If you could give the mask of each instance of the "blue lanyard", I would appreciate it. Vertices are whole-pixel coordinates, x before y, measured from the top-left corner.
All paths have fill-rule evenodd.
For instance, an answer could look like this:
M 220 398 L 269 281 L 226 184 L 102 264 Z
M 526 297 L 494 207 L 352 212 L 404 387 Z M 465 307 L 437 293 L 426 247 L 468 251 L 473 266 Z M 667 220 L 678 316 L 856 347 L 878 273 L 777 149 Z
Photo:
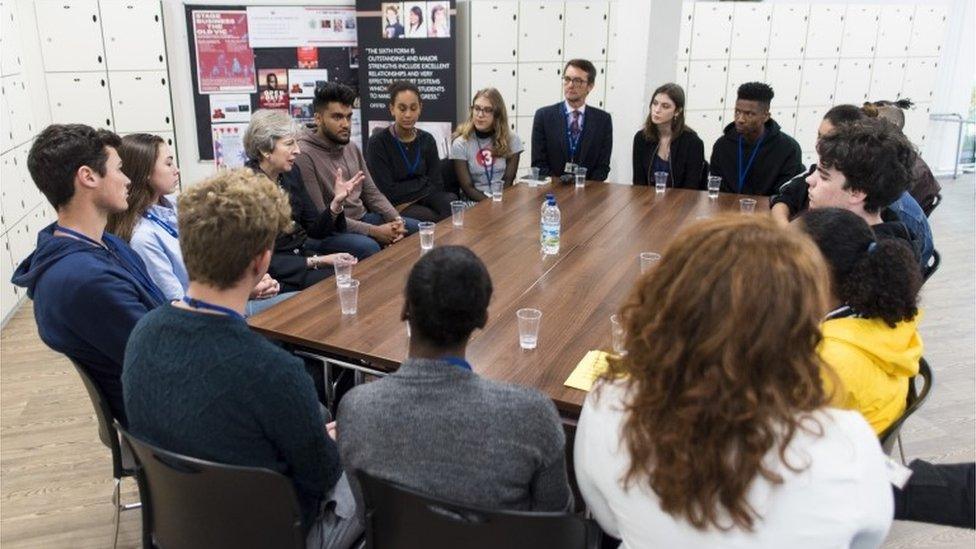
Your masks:
M 415 175 L 419 166 L 421 158 L 421 153 L 419 143 L 417 147 L 416 157 L 413 163 L 408 160 L 405 146 L 403 144 L 396 134 L 395 128 L 391 124 L 391 131 L 408 171 L 408 176 Z
M 214 311 L 236 318 L 243 322 L 245 321 L 244 316 L 232 309 L 218 305 L 213 304 L 200 300 L 192 298 L 185 294 L 182 299 L 186 304 L 193 308 Z
M 446 357 L 442 360 L 458 367 L 469 371 L 473 371 L 471 365 L 465 360 L 461 358 L 455 357 Z
M 492 154 L 492 161 L 489 167 L 486 163 L 483 167 L 487 180 L 489 186 L 493 180 L 494 168 L 494 162 L 495 160 L 493 152 Z M 480 138 L 476 137 L 479 147 L 479 155 L 481 150 L 483 149 Z M 482 153 L 481 157 L 484 162 L 484 156 Z M 492 143 L 489 141 L 489 145 Z
M 142 215 L 144 217 L 155 223 L 166 231 L 170 235 L 174 238 L 178 239 L 178 231 L 173 227 L 150 211 L 148 211 Z
M 758 140 L 754 149 L 751 154 L 748 162 L 743 170 L 743 137 L 739 134 L 738 141 L 738 161 L 737 165 L 738 173 L 738 192 L 741 193 L 747 176 L 756 157 L 765 136 L 765 131 Z
M 165 297 L 158 288 L 146 274 L 139 269 L 129 264 L 129 262 L 124 260 L 105 244 L 95 240 L 77 231 L 55 224 L 54 230 L 67 234 L 105 250 L 113 257 L 120 266 L 136 279 L 139 284 L 155 299 L 157 303 L 164 303 Z
M 582 134 L 582 123 L 580 126 L 580 133 L 574 139 L 572 135 L 571 124 L 567 117 L 569 116 L 569 112 L 564 102 L 562 105 L 563 116 L 566 127 L 567 142 L 570 156 L 570 162 L 574 162 L 579 147 Z M 579 120 L 581 120 L 582 114 L 581 112 Z

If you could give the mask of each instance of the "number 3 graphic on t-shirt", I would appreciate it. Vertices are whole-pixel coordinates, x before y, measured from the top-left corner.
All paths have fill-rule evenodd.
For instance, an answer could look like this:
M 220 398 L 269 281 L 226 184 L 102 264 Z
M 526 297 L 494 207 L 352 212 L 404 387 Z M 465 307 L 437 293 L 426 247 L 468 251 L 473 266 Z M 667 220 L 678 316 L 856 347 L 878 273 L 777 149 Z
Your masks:
M 490 148 L 483 148 L 478 151 L 478 161 L 480 165 L 484 167 L 493 165 L 493 159 L 492 152 Z

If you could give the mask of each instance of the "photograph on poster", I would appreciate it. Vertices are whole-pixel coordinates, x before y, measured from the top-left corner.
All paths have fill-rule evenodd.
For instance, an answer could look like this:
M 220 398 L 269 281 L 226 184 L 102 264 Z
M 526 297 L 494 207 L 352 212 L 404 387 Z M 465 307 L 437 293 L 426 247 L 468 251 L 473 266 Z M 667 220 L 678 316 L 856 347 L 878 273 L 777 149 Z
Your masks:
M 433 38 L 450 38 L 450 2 L 441 0 L 443 1 L 427 1 L 427 13 L 429 14 L 428 37 Z
M 289 95 L 293 98 L 313 98 L 316 87 L 323 85 L 328 82 L 328 69 L 291 69 L 288 71 L 289 85 Z
M 292 98 L 290 101 L 290 115 L 296 122 L 303 125 L 307 124 L 314 123 L 314 112 L 311 98 Z
M 349 49 L 349 68 L 359 69 L 359 51 L 358 47 L 354 47 Z
M 210 108 L 210 116 L 211 122 L 216 124 L 223 123 L 245 123 L 249 122 L 251 115 L 251 96 L 248 94 L 209 94 Z
M 286 109 L 288 106 L 288 71 L 283 68 L 278 68 L 274 69 L 259 69 L 258 73 L 259 81 L 259 108 L 278 109 Z
M 402 38 L 404 35 L 404 28 L 402 16 L 403 10 L 403 5 L 399 2 L 394 2 L 390 3 L 382 3 L 381 10 L 383 14 L 384 22 L 382 26 L 383 37 L 389 39 Z
M 406 38 L 427 38 L 427 23 L 426 6 L 427 2 L 403 2 L 406 23 L 405 26 L 405 34 Z
M 226 10 L 193 11 L 192 26 L 196 57 L 197 77 L 200 94 L 235 92 L 247 92 L 251 93 L 255 92 L 254 69 L 254 54 L 248 42 L 248 25 L 246 12 Z

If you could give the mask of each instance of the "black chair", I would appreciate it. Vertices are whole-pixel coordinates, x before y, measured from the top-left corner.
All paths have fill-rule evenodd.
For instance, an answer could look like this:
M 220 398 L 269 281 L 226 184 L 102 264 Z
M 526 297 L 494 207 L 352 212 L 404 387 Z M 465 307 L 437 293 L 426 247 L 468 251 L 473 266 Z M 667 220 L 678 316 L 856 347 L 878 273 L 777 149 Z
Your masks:
M 263 468 L 226 465 L 176 454 L 146 443 L 119 427 L 124 441 L 130 446 L 138 461 L 137 476 L 144 502 L 143 517 L 146 547 L 191 549 L 228 548 L 242 549 L 285 548 L 305 548 L 305 537 L 301 522 L 302 514 L 291 480 L 282 474 Z
M 460 184 L 454 167 L 454 160 L 447 158 L 445 159 L 441 159 L 439 168 L 442 180 L 442 187 L 445 192 L 453 193 L 463 199 L 465 198 L 460 188 Z
M 937 271 L 940 265 L 941 261 L 941 256 L 938 251 L 933 249 L 932 257 L 929 260 L 927 265 L 923 269 L 923 283 L 928 281 L 931 276 Z
M 879 435 L 880 442 L 885 453 L 890 455 L 897 441 L 902 463 L 906 463 L 900 435 L 901 428 L 906 420 L 919 409 L 928 397 L 933 381 L 933 373 L 926 360 L 922 358 L 919 365 L 919 373 L 910 380 L 906 408 L 900 417 Z M 920 377 L 923 383 L 922 387 L 919 389 L 918 385 Z
M 367 549 L 450 549 L 454 548 L 477 549 L 594 549 L 600 546 L 600 529 L 594 522 L 571 514 L 552 512 L 527 512 L 486 510 L 453 503 L 419 493 L 411 489 L 356 471 L 356 476 L 364 508 Z
M 120 517 L 120 512 L 141 508 L 141 503 L 122 504 L 120 492 L 122 479 L 126 477 L 133 477 L 135 473 L 135 464 L 131 454 L 127 448 L 123 448 L 120 444 L 119 434 L 115 427 L 116 420 L 107 399 L 104 394 L 78 362 L 69 358 L 80 377 L 93 405 L 97 420 L 100 441 L 111 450 L 114 484 L 112 502 L 115 508 L 114 521 L 115 530 L 113 548 L 117 545 Z
M 925 213 L 926 217 L 930 217 L 935 208 L 941 204 L 943 198 L 941 193 L 937 193 L 933 198 L 932 203 L 925 209 Z

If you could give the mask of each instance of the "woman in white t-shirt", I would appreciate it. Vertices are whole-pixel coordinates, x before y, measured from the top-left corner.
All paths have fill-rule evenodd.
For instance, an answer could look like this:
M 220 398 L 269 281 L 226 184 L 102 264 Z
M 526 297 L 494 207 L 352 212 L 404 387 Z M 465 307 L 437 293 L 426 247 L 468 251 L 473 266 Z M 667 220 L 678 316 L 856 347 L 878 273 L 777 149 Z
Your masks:
M 606 532 L 623 540 L 621 547 L 870 548 L 881 546 L 892 521 L 893 503 L 884 456 L 872 430 L 858 413 L 827 408 L 816 350 L 820 338 L 819 323 L 828 306 L 829 274 L 816 245 L 798 231 L 779 227 L 767 216 L 733 215 L 701 222 L 678 234 L 663 254 L 664 259 L 641 278 L 621 311 L 626 330 L 626 352 L 587 398 L 579 421 L 575 444 L 575 468 L 580 491 L 594 517 Z
M 461 198 L 477 202 L 491 197 L 490 181 L 502 180 L 505 187 L 511 186 L 515 179 L 523 146 L 519 137 L 510 130 L 505 102 L 496 88 L 485 88 L 476 93 L 472 102 L 469 120 L 461 124 L 455 132 L 449 156 L 453 161 L 461 192 Z

